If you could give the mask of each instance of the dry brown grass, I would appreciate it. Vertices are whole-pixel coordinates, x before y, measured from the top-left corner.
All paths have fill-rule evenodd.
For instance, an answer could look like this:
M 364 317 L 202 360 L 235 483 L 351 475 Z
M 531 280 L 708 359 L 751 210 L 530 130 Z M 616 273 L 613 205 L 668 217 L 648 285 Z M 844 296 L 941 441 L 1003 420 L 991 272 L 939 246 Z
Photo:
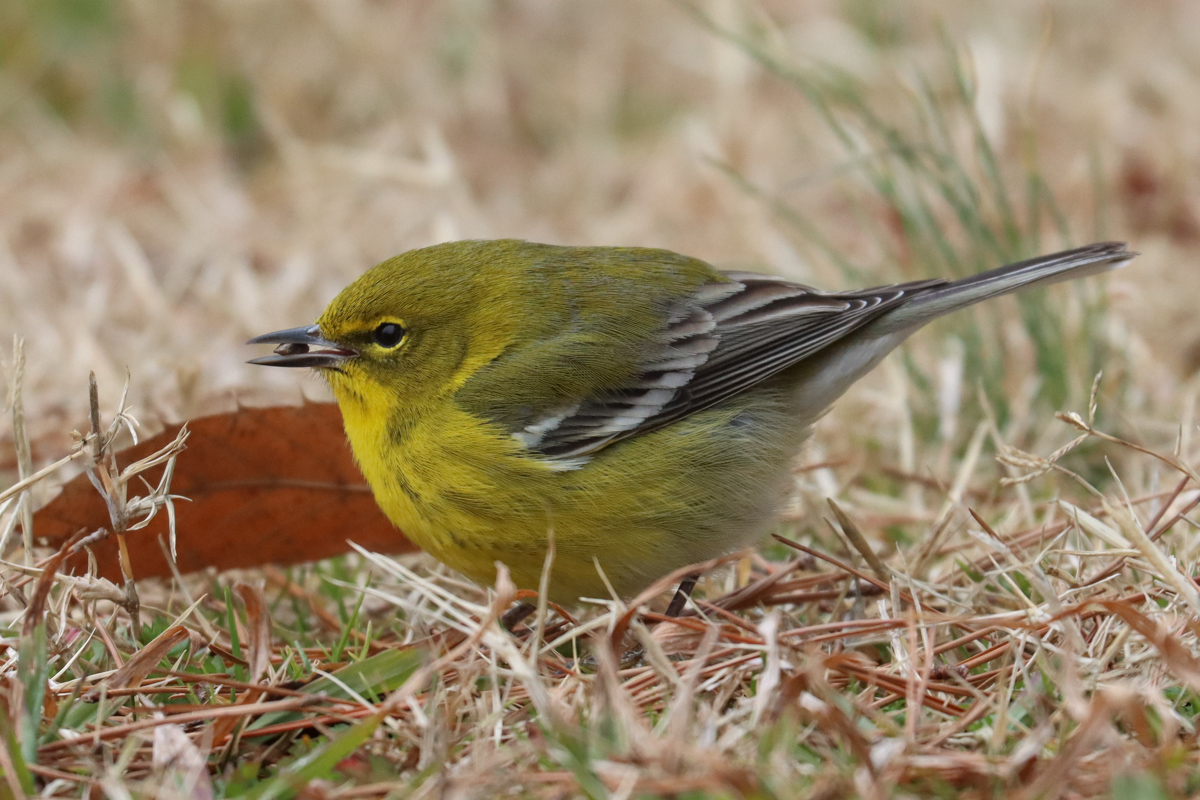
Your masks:
M 0 793 L 180 795 L 286 795 L 308 782 L 307 796 L 882 797 L 906 795 L 1183 797 L 1200 789 L 1195 730 L 1200 701 L 1196 414 L 1200 279 L 1188 260 L 1197 253 L 1197 8 L 1180 0 L 1134 10 L 1114 1 L 1083 5 L 782 3 L 712 0 L 698 9 L 715 24 L 802 68 L 831 62 L 860 78 L 862 100 L 889 120 L 912 110 L 918 71 L 946 93 L 940 29 L 968 53 L 979 91 L 973 106 L 1008 175 L 1033 171 L 1052 188 L 1076 238 L 1125 237 L 1144 255 L 1108 283 L 1106 322 L 1087 327 L 1096 289 L 1058 293 L 1073 418 L 1057 420 L 1037 389 L 1036 345 L 1011 304 L 977 324 L 1003 356 L 998 392 L 981 401 L 956 328 L 928 332 L 869 379 L 825 420 L 797 470 L 796 500 L 780 530 L 804 549 L 774 543 L 703 582 L 693 616 L 666 622 L 647 606 L 590 609 L 571 621 L 551 612 L 511 636 L 494 623 L 503 603 L 430 564 L 362 555 L 308 568 L 141 587 L 141 639 L 113 589 L 46 579 L 42 588 L 16 563 L 0 571 L 7 712 Z M 516 236 L 553 242 L 662 245 L 730 267 L 753 266 L 833 288 L 849 280 L 780 207 L 799 213 L 871 281 L 929 274 L 927 262 L 902 258 L 909 238 L 866 235 L 890 214 L 810 102 L 683 6 L 665 3 L 158 3 L 20 1 L 0 8 L 0 331 L 25 337 L 23 408 L 0 425 L 0 466 L 7 485 L 69 451 L 68 430 L 87 426 L 87 371 L 98 373 L 102 408 L 115 410 L 128 372 L 135 416 L 186 418 L 233 392 L 282 400 L 320 387 L 242 364 L 246 336 L 310 320 L 351 276 L 394 252 L 454 237 Z M 1096 417 L 1089 413 L 1090 340 L 1110 352 Z M 0 506 L 0 530 L 20 536 L 20 508 Z M 1056 242 L 1051 222 L 1022 235 Z M 314 688 L 307 680 L 347 668 Z

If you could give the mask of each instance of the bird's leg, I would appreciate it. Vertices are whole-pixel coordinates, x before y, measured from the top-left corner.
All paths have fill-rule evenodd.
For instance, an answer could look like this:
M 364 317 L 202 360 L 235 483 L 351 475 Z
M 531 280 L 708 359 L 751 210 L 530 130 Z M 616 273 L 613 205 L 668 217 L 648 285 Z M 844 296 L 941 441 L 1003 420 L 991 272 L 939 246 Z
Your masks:
M 687 600 L 694 588 L 700 577 L 700 573 L 694 573 L 685 577 L 681 582 L 675 594 L 666 611 L 666 616 L 671 617 L 678 617 L 683 610 Z
M 519 624 L 536 611 L 536 606 L 529 603 L 521 602 L 513 606 L 503 614 L 500 621 L 503 628 L 511 632 Z

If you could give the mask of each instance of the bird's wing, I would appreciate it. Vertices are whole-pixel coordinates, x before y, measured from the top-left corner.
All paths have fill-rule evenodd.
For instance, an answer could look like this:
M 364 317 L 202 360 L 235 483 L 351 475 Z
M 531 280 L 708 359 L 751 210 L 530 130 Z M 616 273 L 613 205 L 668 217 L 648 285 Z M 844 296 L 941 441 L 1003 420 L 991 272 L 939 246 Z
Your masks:
M 945 283 L 938 279 L 845 293 L 826 293 L 775 277 L 730 271 L 729 282 L 705 284 L 672 314 L 653 346 L 648 349 L 637 377 L 626 386 L 548 412 L 513 434 L 521 443 L 546 457 L 568 466 L 612 443 L 657 428 L 714 405 L 761 382 L 817 352 L 924 289 Z

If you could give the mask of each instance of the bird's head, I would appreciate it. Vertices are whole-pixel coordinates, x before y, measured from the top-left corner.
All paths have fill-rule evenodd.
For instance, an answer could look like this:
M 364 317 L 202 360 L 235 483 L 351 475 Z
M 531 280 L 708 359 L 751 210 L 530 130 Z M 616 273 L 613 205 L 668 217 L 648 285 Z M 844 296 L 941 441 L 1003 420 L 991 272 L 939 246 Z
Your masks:
M 376 265 L 350 284 L 331 302 L 314 325 L 278 331 L 253 338 L 249 344 L 276 344 L 275 353 L 249 362 L 268 366 L 313 368 L 326 379 L 344 411 L 349 403 L 376 410 L 380 404 L 389 408 L 426 401 L 452 393 L 466 376 L 501 352 L 514 329 L 519 313 L 504 313 L 504 286 L 481 287 L 481 272 L 506 255 L 507 242 L 456 242 L 410 251 Z M 481 290 L 490 293 L 486 300 L 480 297 Z

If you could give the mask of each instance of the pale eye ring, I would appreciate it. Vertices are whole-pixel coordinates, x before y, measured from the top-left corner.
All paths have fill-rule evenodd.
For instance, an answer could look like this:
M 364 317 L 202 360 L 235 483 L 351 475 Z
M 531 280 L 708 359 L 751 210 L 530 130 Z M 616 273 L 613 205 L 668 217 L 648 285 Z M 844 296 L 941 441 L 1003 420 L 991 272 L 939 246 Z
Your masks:
M 384 322 L 377 326 L 373 332 L 373 336 L 375 343 L 384 348 L 390 349 L 399 345 L 405 336 L 406 331 L 401 325 L 393 322 Z

